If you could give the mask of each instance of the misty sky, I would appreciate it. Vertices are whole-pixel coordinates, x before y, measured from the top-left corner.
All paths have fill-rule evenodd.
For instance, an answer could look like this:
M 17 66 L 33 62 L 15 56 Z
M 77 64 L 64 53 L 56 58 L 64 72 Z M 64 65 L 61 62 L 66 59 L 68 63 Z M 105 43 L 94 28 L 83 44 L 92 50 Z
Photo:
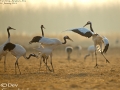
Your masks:
M 48 34 L 61 34 L 61 32 L 67 29 L 79 27 L 82 27 L 87 21 L 91 21 L 93 25 L 93 30 L 94 28 L 95 32 L 105 34 L 103 33 L 108 33 L 110 34 L 115 33 L 119 33 L 120 31 L 120 0 L 18 0 L 22 2 L 17 2 L 13 4 L 9 4 L 14 2 L 0 2 L 0 30 L 1 34 L 4 33 L 6 33 L 6 29 L 9 25 L 10 26 L 16 29 L 15 33 L 23 33 L 29 35 L 36 34 L 41 35 L 40 26 L 42 23 L 45 27 L 45 33 Z M 89 28 L 89 26 L 86 27 Z M 6 3 L 8 4 L 3 4 Z

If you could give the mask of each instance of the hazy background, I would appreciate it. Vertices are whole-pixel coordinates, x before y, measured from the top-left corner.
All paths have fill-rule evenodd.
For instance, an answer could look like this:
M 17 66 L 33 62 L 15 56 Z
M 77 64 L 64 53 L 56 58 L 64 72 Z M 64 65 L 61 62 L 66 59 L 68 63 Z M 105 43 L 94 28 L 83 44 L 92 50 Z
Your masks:
M 78 35 L 72 32 L 61 32 L 63 31 L 71 28 L 82 27 L 87 21 L 91 21 L 92 22 L 94 31 L 102 35 L 107 37 L 110 41 L 110 45 L 113 46 L 119 45 L 115 43 L 117 39 L 119 42 L 120 34 L 119 36 L 120 30 L 120 0 L 18 0 L 22 2 L 16 2 L 13 4 L 7 4 L 10 3 L 14 3 L 12 2 L 0 2 L 0 42 L 1 44 L 7 40 L 7 36 L 6 29 L 9 25 L 10 26 L 16 29 L 16 31 L 11 31 L 11 40 L 16 43 L 23 43 L 24 45 L 28 45 L 28 43 L 34 35 L 41 35 L 40 25 L 42 24 L 44 25 L 46 29 L 44 30 L 46 38 L 47 37 L 54 37 L 58 38 L 62 40 L 63 35 L 68 35 L 75 41 L 73 42 L 68 42 L 68 44 L 77 45 L 88 46 L 92 44 L 93 44 L 92 40 L 86 38 Z M 5 40 L 2 40 L 4 36 Z M 86 27 L 89 28 L 89 26 Z M 8 3 L 6 4 L 3 3 Z M 20 40 L 17 39 L 22 39 Z

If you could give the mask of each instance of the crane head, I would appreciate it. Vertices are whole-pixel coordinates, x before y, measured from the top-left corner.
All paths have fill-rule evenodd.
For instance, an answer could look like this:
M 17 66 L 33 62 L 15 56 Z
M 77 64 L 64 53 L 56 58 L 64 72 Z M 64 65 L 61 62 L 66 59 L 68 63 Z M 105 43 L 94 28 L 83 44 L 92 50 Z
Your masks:
M 42 25 L 41 24 L 41 28 L 45 28 L 44 29 L 46 28 Z
M 65 36 L 64 39 L 69 39 L 67 40 L 73 41 L 69 36 Z
M 84 26 L 88 25 L 92 23 L 89 21 L 82 27 L 86 27 Z
M 9 26 L 8 26 L 7 30 L 17 30 L 13 28 Z

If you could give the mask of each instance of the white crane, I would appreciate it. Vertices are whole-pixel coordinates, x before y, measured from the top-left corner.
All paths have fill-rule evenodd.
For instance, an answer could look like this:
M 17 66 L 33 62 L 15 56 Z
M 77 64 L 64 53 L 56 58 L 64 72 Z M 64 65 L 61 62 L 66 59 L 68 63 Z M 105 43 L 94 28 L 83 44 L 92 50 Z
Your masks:
M 93 60 L 93 54 L 95 53 L 95 49 L 97 49 L 93 46 L 95 45 L 90 45 L 92 46 L 89 46 L 87 50 L 88 50 L 88 54 L 85 55 L 84 59 L 85 61 L 87 57 L 91 55 L 92 55 L 92 62 Z
M 40 66 L 41 68 L 42 60 L 43 58 L 43 61 L 46 65 L 47 68 L 46 69 L 48 68 L 50 70 L 48 66 L 47 67 L 47 63 L 48 55 L 42 54 L 39 50 L 40 58 Z M 44 33 L 43 28 L 45 29 L 44 25 L 41 25 L 41 28 L 42 36 L 36 36 L 34 37 L 34 41 L 38 42 L 36 41 L 38 41 L 40 37 L 44 37 Z M 38 48 L 42 48 L 41 44 L 40 43 Z M 40 72 L 40 67 L 39 70 Z
M 40 71 L 42 63 L 42 59 L 43 59 L 43 63 L 44 62 L 46 66 L 46 71 L 48 67 L 49 72 L 50 71 L 52 71 L 53 70 L 54 71 L 53 67 L 52 62 L 52 54 L 53 48 L 52 47 L 50 48 L 46 48 L 41 45 L 39 46 L 41 47 L 35 48 L 35 49 L 40 52 L 40 66 L 39 71 Z M 47 64 L 47 61 L 50 56 L 50 61 L 52 68 L 52 70 L 51 70 Z
M 82 28 L 76 28 L 68 30 L 66 31 L 72 31 L 81 35 L 85 37 L 86 37 L 90 38 L 91 36 L 94 43 L 95 48 L 96 48 L 95 53 L 96 59 L 96 63 L 95 67 L 97 67 L 98 66 L 97 61 L 97 54 L 96 51 L 98 49 L 95 47 L 99 46 L 99 50 L 104 58 L 105 58 L 107 63 L 110 63 L 106 58 L 103 53 L 106 53 L 108 49 L 109 45 L 109 42 L 107 38 L 106 37 L 102 37 L 98 34 L 97 34 L 93 31 L 92 24 L 89 20 Z M 91 31 L 83 27 L 87 26 L 85 25 L 90 25 L 90 27 Z M 104 43 L 105 47 L 103 51 L 102 49 L 102 43 Z
M 69 46 L 68 45 L 65 49 L 65 51 L 68 55 L 67 59 L 70 60 L 70 56 L 73 50 L 73 47 Z
M 9 30 L 15 30 L 15 29 L 9 26 L 8 26 L 7 30 L 8 36 L 8 40 L 0 46 L 0 61 L 4 55 L 4 71 L 6 71 L 6 59 L 7 51 L 4 51 L 3 49 L 5 44 L 10 42 L 10 34 Z
M 5 45 L 3 49 L 4 51 L 8 51 L 11 52 L 12 55 L 16 57 L 15 68 L 15 75 L 17 73 L 16 70 L 16 65 L 18 68 L 20 73 L 21 75 L 21 73 L 18 62 L 19 58 L 22 56 L 26 59 L 30 59 L 31 56 L 36 57 L 38 57 L 34 54 L 30 54 L 27 58 L 26 53 L 26 51 L 24 47 L 18 44 L 9 43 L 5 44 Z
M 42 55 L 46 55 L 48 58 L 50 55 L 50 63 L 52 67 L 52 71 L 54 72 L 54 69 L 52 63 L 52 53 L 53 49 L 59 45 L 66 44 L 67 41 L 65 40 L 67 39 L 72 41 L 73 40 L 68 37 L 70 36 L 64 36 L 63 40 L 64 38 L 64 42 L 62 42 L 58 39 L 56 38 L 52 38 L 40 37 L 38 41 L 34 40 L 36 39 L 34 38 L 29 42 L 30 44 L 33 43 L 37 42 L 42 44 L 44 46 L 42 46 L 38 48 L 36 48 L 38 51 L 42 53 Z M 40 65 L 41 65 L 41 64 L 40 63 Z

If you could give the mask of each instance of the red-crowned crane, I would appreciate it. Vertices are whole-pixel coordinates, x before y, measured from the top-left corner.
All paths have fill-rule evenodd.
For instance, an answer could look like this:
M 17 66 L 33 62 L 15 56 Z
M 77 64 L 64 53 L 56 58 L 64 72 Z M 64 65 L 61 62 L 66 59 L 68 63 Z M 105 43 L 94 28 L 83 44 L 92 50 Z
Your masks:
M 4 71 L 6 71 L 6 59 L 7 51 L 4 51 L 3 49 L 5 44 L 10 42 L 10 34 L 9 30 L 17 30 L 11 27 L 9 25 L 7 29 L 8 36 L 8 40 L 0 46 L 0 61 L 4 55 Z
M 95 53 L 96 59 L 96 63 L 95 67 L 97 67 L 98 66 L 97 61 L 97 53 L 96 52 L 97 48 L 95 47 L 99 46 L 99 51 L 100 51 L 102 55 L 105 59 L 107 63 L 110 63 L 106 58 L 103 53 L 106 53 L 108 49 L 109 45 L 109 42 L 107 38 L 105 37 L 100 36 L 99 34 L 95 33 L 92 27 L 92 23 L 89 21 L 81 28 L 76 28 L 68 30 L 66 31 L 72 31 L 85 37 L 86 37 L 90 38 L 91 36 L 94 43 L 94 47 L 96 48 Z M 83 27 L 87 26 L 85 25 L 90 25 L 90 29 L 92 30 L 89 30 Z M 105 47 L 103 51 L 102 49 L 102 43 L 104 43 Z
M 37 42 L 42 44 L 43 45 L 41 49 L 41 47 L 35 49 L 37 49 L 40 53 L 41 51 L 42 55 L 47 55 L 48 58 L 50 55 L 50 63 L 52 67 L 52 71 L 54 72 L 54 69 L 52 63 L 52 53 L 53 49 L 59 45 L 66 44 L 67 41 L 65 40 L 67 39 L 72 41 L 73 40 L 68 37 L 70 36 L 64 36 L 63 40 L 64 38 L 64 42 L 61 42 L 59 39 L 55 38 L 51 38 L 41 37 L 40 35 L 39 39 L 36 40 L 34 37 L 29 43 L 31 44 L 32 43 L 36 43 Z M 40 63 L 40 65 L 41 65 L 41 64 Z
M 47 62 L 48 56 L 49 55 L 43 54 L 39 51 L 40 57 L 40 66 L 41 68 L 42 60 L 43 58 L 43 61 L 46 65 L 47 68 L 46 69 L 48 68 L 50 71 L 51 71 L 47 65 Z M 42 36 L 36 36 L 34 37 L 34 41 L 40 40 L 39 39 L 39 37 L 44 37 L 44 33 L 43 28 L 45 29 L 44 25 L 41 25 L 41 28 Z M 40 43 L 38 48 L 42 48 L 41 44 Z M 39 70 L 40 72 L 40 67 Z
M 65 52 L 68 54 L 67 59 L 70 60 L 70 56 L 73 50 L 73 47 L 69 46 L 68 45 L 65 49 Z
M 5 51 L 7 51 L 11 52 L 12 55 L 16 57 L 15 68 L 15 75 L 17 73 L 16 70 L 16 65 L 18 68 L 20 73 L 21 75 L 21 73 L 18 62 L 19 58 L 22 56 L 26 59 L 30 59 L 31 56 L 38 58 L 37 57 L 35 54 L 30 54 L 29 57 L 26 57 L 26 51 L 24 47 L 18 44 L 8 43 L 6 44 L 5 45 L 3 49 Z
M 97 49 L 93 46 L 95 45 L 90 45 L 92 46 L 89 46 L 87 50 L 88 50 L 88 54 L 85 55 L 84 59 L 85 61 L 87 57 L 91 55 L 92 55 L 92 62 L 93 60 L 93 54 L 95 53 L 95 49 Z

